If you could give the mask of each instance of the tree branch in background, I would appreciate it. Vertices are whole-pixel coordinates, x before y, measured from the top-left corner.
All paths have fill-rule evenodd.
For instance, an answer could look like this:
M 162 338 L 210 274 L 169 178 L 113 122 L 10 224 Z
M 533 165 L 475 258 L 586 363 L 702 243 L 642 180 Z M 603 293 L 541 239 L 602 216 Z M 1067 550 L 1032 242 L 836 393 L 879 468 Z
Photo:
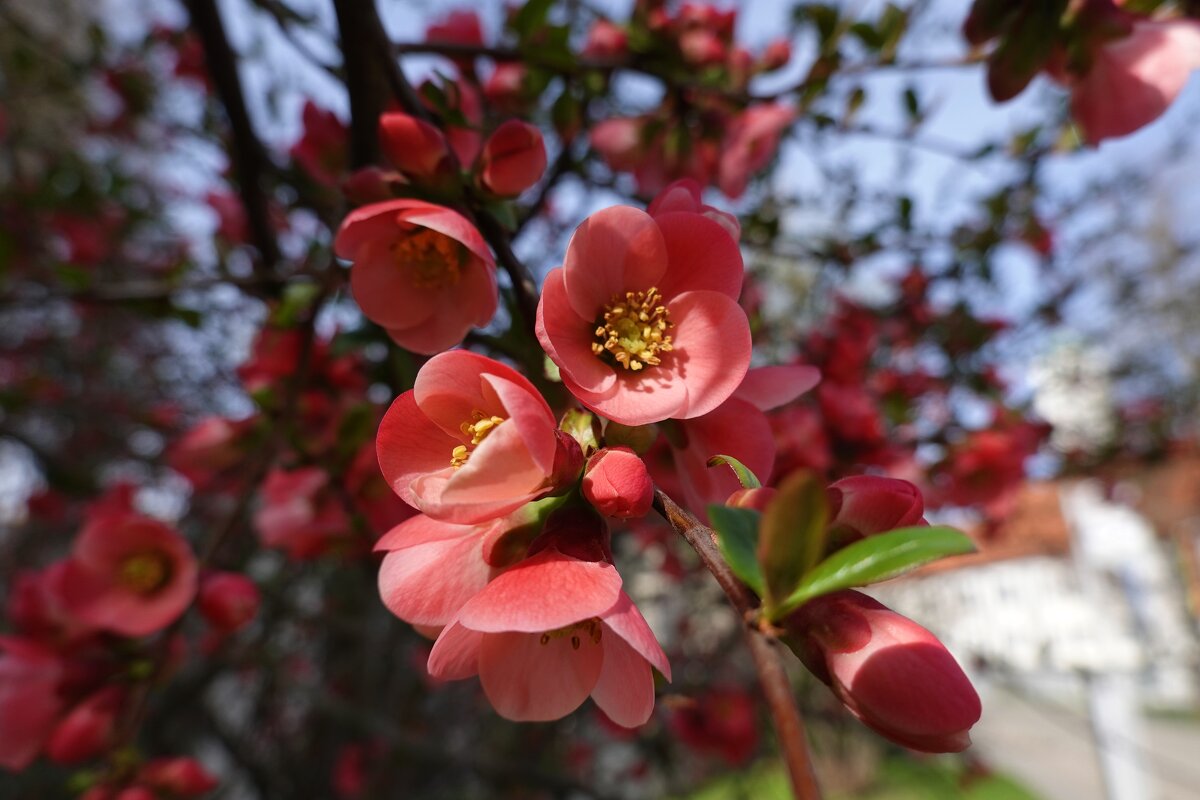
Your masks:
M 231 130 L 230 154 L 238 181 L 240 196 L 246 212 L 251 237 L 262 258 L 256 268 L 266 273 L 279 261 L 280 255 L 269 213 L 268 196 L 262 184 L 270 166 L 264 148 L 255 133 L 248 114 L 237 66 L 237 57 L 230 45 L 215 0 L 185 0 L 192 26 L 200 38 L 210 76 L 228 118 Z
M 782 661 L 778 640 L 751 623 L 756 616 L 757 600 L 747 587 L 740 582 L 726 564 L 717 547 L 714 532 L 677 504 L 661 490 L 655 488 L 654 507 L 663 517 L 695 550 L 706 567 L 714 576 L 734 608 L 747 624 L 746 636 L 788 771 L 794 795 L 799 800 L 817 800 L 821 797 L 809 754 L 804 724 Z

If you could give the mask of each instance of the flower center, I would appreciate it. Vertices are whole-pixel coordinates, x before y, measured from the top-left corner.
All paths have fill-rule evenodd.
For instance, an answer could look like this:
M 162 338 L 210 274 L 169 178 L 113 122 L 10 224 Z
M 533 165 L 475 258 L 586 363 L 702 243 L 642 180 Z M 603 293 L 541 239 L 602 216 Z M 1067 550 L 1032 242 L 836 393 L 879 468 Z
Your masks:
M 646 367 L 661 364 L 659 354 L 672 350 L 672 337 L 666 332 L 674 326 L 668 310 L 662 303 L 662 296 L 654 286 L 645 291 L 626 292 L 623 298 L 616 296 L 605 306 L 603 316 L 596 324 L 595 339 L 591 346 L 594 354 L 609 363 L 616 363 L 629 370 L 638 371 Z
M 465 248 L 459 243 L 447 236 L 431 229 L 422 229 L 394 241 L 391 246 L 394 261 L 398 266 L 408 269 L 412 285 L 417 288 L 436 288 L 457 284 L 461 276 L 461 268 L 465 258 Z
M 581 634 L 591 640 L 593 644 L 599 644 L 602 637 L 602 624 L 598 618 L 593 617 L 556 630 L 545 632 L 540 636 L 540 645 L 546 645 L 551 641 L 569 636 L 572 648 L 577 651 L 582 643 Z
M 165 558 L 155 553 L 144 553 L 129 557 L 121 565 L 118 578 L 121 585 L 139 594 L 148 594 L 160 588 L 167 580 L 169 576 L 169 566 Z
M 468 460 L 471 452 L 498 426 L 505 421 L 502 417 L 486 415 L 483 411 L 474 410 L 470 419 L 461 423 L 460 429 L 464 435 L 470 436 L 470 446 L 464 445 L 459 445 L 453 448 L 451 456 L 451 466 L 458 468 L 464 465 Z

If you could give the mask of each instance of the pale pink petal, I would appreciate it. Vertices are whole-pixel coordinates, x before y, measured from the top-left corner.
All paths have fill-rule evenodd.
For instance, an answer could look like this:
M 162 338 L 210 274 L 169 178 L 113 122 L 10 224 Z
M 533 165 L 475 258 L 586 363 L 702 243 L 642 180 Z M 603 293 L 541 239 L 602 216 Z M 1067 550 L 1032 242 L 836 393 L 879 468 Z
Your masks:
M 655 218 L 661 230 L 668 254 L 669 266 L 658 286 L 664 296 L 670 298 L 688 291 L 704 290 L 719 292 L 734 300 L 739 296 L 744 276 L 744 265 L 739 247 L 726 229 L 716 222 L 703 215 L 677 212 L 661 214 Z
M 520 435 L 525 447 L 534 464 L 546 475 L 552 473 L 557 448 L 556 439 L 553 433 L 558 426 L 547 404 L 540 394 L 530 393 L 528 389 L 499 376 L 484 374 L 482 379 L 492 390 L 506 412 L 507 424 L 512 425 Z
M 450 469 L 452 450 L 461 443 L 432 424 L 418 408 L 414 391 L 409 391 L 398 397 L 391 405 L 381 421 L 377 437 L 377 454 L 382 474 L 390 486 L 406 502 L 418 508 L 418 502 L 412 485 L 419 477 Z
M 820 383 L 821 375 L 817 368 L 806 365 L 780 365 L 751 368 L 732 397 L 750 402 L 762 411 L 770 410 L 791 402 Z
M 443 625 L 449 622 L 468 600 L 487 585 L 493 569 L 483 561 L 481 536 L 467 536 L 454 539 L 420 544 L 390 553 L 384 559 L 379 570 L 378 585 L 381 599 L 391 612 L 406 622 L 422 625 Z
M 466 464 L 454 471 L 442 491 L 441 502 L 446 505 L 460 504 L 467 505 L 490 503 L 537 492 L 547 480 L 547 473 L 533 461 L 520 430 L 516 425 L 509 421 L 501 424 L 492 430 L 480 445 L 472 451 Z
M 617 602 L 601 616 L 602 622 L 628 644 L 642 658 L 661 672 L 669 682 L 672 678 L 670 664 L 657 639 L 641 614 L 627 595 L 622 591 L 619 595 Z
M 452 623 L 439 634 L 427 660 L 427 670 L 431 676 L 443 680 L 458 680 L 471 677 L 479 672 L 479 655 L 483 637 L 482 633 L 467 629 L 457 623 Z
M 751 354 L 751 335 L 745 313 L 735 300 L 717 292 L 698 291 L 681 294 L 669 301 L 668 308 L 675 323 L 673 344 L 675 349 L 670 354 L 670 368 L 686 383 L 688 396 L 686 409 L 676 415 L 680 418 L 696 417 L 713 410 L 732 395 L 745 377 Z
M 413 389 L 416 401 L 425 416 L 457 439 L 464 438 L 459 427 L 464 422 L 470 422 L 475 410 L 490 416 L 508 417 L 506 411 L 481 377 L 485 373 L 499 376 L 536 395 L 536 390 L 529 381 L 510 367 L 481 355 L 463 350 L 455 350 L 434 356 L 419 371 Z
M 637 727 L 647 722 L 653 711 L 655 698 L 653 674 L 647 661 L 618 636 L 611 636 L 612 631 L 605 631 L 602 641 L 604 655 L 601 674 L 591 694 L 595 702 L 614 723 L 627 728 Z
M 421 513 L 396 525 L 379 539 L 373 548 L 376 552 L 396 550 L 434 542 L 460 538 L 477 533 L 477 526 L 455 524 L 437 520 Z
M 590 392 L 575 382 L 570 374 L 564 372 L 561 376 L 564 385 L 583 405 L 612 420 L 627 425 L 642 425 L 684 415 L 688 405 L 689 388 L 673 367 L 675 353 L 669 353 L 659 366 L 635 373 L 621 369 L 616 382 L 608 391 L 600 393 Z
M 424 323 L 437 309 L 437 290 L 417 287 L 412 282 L 408 269 L 397 263 L 391 249 L 397 238 L 398 230 L 394 229 L 390 234 L 385 233 L 376 239 L 365 241 L 358 249 L 350 276 L 352 293 L 364 315 L 374 322 L 385 327 L 409 327 Z
M 484 635 L 479 658 L 479 675 L 485 693 L 499 715 L 514 721 L 549 721 L 566 716 L 581 705 L 595 686 L 602 669 L 603 651 L 583 630 L 575 639 L 580 644 L 574 648 L 571 636 L 551 637 L 544 641 L 541 633 L 490 633 Z
M 439 232 L 463 244 L 490 269 L 494 269 L 494 259 L 491 252 L 481 234 L 475 226 L 459 213 L 448 208 L 418 201 L 412 201 L 412 205 L 398 214 L 398 219 Z
M 611 390 L 616 379 L 614 368 L 603 362 L 593 353 L 591 346 L 595 339 L 594 320 L 579 317 L 570 306 L 562 268 L 556 268 L 547 275 L 537 311 L 536 333 L 540 343 L 560 370 L 570 375 L 574 384 L 591 393 L 603 393 Z
M 334 249 L 339 258 L 352 261 L 358 257 L 358 251 L 365 243 L 380 239 L 394 240 L 397 229 L 397 215 L 400 210 L 409 208 L 415 201 L 404 199 L 399 199 L 363 206 L 349 213 L 343 221 L 335 238 Z
M 474 630 L 489 632 L 511 631 L 540 632 L 558 629 L 592 617 L 596 617 L 613 608 L 621 593 L 621 579 L 612 563 L 576 560 L 553 550 L 545 550 L 520 563 L 497 577 L 462 608 L 457 621 Z
M 602 308 L 616 296 L 623 297 L 626 291 L 641 291 L 657 285 L 667 269 L 667 254 L 665 244 L 655 220 L 643 211 L 625 206 L 614 206 L 590 215 L 576 230 L 567 246 L 563 268 L 568 302 L 578 316 L 587 322 L 600 317 Z

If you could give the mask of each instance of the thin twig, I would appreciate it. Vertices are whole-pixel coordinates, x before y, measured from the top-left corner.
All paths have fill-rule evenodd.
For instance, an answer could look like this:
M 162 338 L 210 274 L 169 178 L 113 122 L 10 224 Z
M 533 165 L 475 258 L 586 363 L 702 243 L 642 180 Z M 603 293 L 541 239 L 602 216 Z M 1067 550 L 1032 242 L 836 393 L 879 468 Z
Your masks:
M 778 641 L 753 624 L 746 624 L 746 636 L 789 774 L 794 795 L 797 800 L 817 800 L 821 797 L 808 749 L 804 724 L 782 661 Z M 739 615 L 749 623 L 756 617 L 757 600 L 747 587 L 739 581 L 722 558 L 716 544 L 715 533 L 678 505 L 661 490 L 655 488 L 655 508 L 680 535 L 694 548 L 706 567 L 714 576 Z

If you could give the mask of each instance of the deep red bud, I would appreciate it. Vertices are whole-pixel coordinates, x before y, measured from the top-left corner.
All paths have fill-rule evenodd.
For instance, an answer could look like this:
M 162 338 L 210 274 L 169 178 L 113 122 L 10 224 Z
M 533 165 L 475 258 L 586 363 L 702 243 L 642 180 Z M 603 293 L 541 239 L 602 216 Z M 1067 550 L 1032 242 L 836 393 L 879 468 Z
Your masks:
M 929 631 L 864 594 L 848 590 L 820 597 L 802 606 L 783 622 L 788 632 L 783 638 L 816 677 L 828 684 L 847 709 L 865 724 L 898 744 L 924 752 L 960 752 L 970 745 L 969 729 L 981 718 L 981 702 L 970 681 L 944 645 Z
M 400 170 L 411 177 L 427 180 L 443 175 L 450 167 L 450 146 L 441 132 L 427 122 L 399 112 L 391 112 L 381 115 L 379 125 L 380 142 L 385 156 Z
M 537 183 L 546 169 L 547 157 L 542 134 L 537 127 L 515 119 L 510 119 L 497 128 L 487 140 L 482 151 L 480 167 L 480 180 L 487 189 L 500 196 L 515 196 Z
M 923 518 L 923 499 L 918 488 L 907 481 L 884 477 L 863 475 L 841 479 L 827 488 L 830 507 L 830 527 L 840 530 L 847 539 L 852 540 L 904 527 L 926 524 Z
M 763 53 L 761 60 L 761 68 L 765 71 L 775 70 L 784 66 L 790 61 L 792 52 L 790 42 L 786 39 L 779 39 L 770 43 Z
M 652 505 L 654 484 L 644 463 L 630 448 L 602 448 L 588 462 L 582 482 L 582 490 L 585 497 L 602 515 L 619 519 L 640 518 L 648 513 Z
M 75 707 L 56 727 L 46 745 L 45 753 L 48 758 L 59 764 L 76 764 L 98 756 L 106 750 L 112 741 L 116 719 L 124 699 L 124 692 L 118 687 L 108 687 L 100 690 Z
M 261 600 L 260 593 L 253 581 L 241 574 L 230 572 L 219 572 L 206 577 L 202 582 L 199 594 L 198 604 L 200 612 L 211 626 L 223 632 L 232 633 L 246 626 L 256 616 Z

